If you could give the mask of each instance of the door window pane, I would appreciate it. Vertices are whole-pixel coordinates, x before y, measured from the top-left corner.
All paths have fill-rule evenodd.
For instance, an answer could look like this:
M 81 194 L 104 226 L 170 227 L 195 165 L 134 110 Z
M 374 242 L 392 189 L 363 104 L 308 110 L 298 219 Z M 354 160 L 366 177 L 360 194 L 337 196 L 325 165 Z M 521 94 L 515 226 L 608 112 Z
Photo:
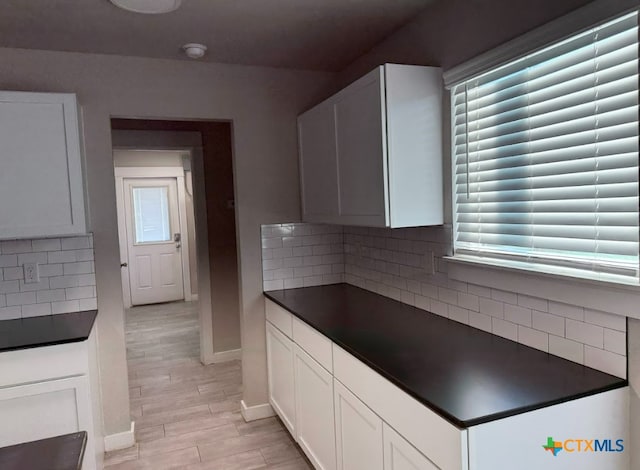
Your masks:
M 168 201 L 168 188 L 166 187 L 133 187 L 133 194 L 135 241 L 136 244 L 153 242 L 171 241 L 171 230 L 169 218 Z

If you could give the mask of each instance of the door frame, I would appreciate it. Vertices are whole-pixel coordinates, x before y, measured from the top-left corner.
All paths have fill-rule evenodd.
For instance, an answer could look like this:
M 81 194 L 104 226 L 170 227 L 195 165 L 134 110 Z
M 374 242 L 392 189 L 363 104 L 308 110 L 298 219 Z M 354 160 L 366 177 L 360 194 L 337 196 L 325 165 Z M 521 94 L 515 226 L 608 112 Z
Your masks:
M 115 167 L 117 219 L 120 255 L 121 263 L 128 262 L 128 243 L 126 227 L 126 217 L 124 197 L 124 179 L 131 179 L 176 178 L 180 232 L 186 235 L 187 223 L 187 218 L 185 210 L 186 204 L 184 169 L 180 167 Z M 181 252 L 184 301 L 194 301 L 191 291 L 188 236 L 181 236 L 182 254 Z M 129 269 L 121 269 L 121 273 L 124 308 L 132 307 L 131 291 Z

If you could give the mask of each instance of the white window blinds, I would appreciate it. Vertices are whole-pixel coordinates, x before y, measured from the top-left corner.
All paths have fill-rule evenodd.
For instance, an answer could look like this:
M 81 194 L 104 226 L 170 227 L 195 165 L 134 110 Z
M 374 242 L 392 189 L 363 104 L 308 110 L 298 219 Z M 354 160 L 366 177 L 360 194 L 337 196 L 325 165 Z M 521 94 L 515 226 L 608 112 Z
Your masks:
M 452 92 L 455 252 L 637 276 L 639 231 L 638 220 L 638 16 L 635 12 L 578 35 L 454 86 Z

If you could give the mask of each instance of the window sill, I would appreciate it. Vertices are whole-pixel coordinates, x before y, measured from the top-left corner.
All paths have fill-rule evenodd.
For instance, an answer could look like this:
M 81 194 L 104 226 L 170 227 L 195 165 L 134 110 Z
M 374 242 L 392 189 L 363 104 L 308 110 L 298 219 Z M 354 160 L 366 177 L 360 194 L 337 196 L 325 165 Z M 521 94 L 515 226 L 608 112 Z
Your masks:
M 568 274 L 569 270 L 558 268 L 551 273 L 547 268 L 543 271 L 532 266 L 512 261 L 491 260 L 467 255 L 446 256 L 449 278 L 460 281 L 478 285 L 517 293 L 635 318 L 640 318 L 640 312 L 637 307 L 640 303 L 640 284 L 637 280 L 619 279 L 616 275 L 609 278 L 590 278 L 585 273 L 583 278 Z

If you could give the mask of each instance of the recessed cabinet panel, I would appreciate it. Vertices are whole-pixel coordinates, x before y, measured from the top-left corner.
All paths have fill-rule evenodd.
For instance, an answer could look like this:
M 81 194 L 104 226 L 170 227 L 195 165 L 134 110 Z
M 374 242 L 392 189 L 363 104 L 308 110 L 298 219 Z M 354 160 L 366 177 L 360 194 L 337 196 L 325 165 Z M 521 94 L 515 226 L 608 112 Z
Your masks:
M 345 387 L 338 381 L 334 379 L 334 393 L 337 463 L 337 470 L 383 470 L 383 423 L 381 419 Z
M 338 184 L 336 162 L 336 148 L 333 104 L 324 103 L 301 115 L 298 119 L 299 145 L 299 153 L 303 216 L 304 220 L 311 222 L 324 222 L 335 219 L 338 213 Z
M 384 435 L 384 470 L 440 470 L 433 463 L 417 450 L 389 426 L 385 424 L 383 425 Z
M 0 92 L 0 162 L 2 166 L 0 173 L 0 238 L 31 238 L 41 236 L 70 235 L 86 232 L 83 178 L 76 97 L 70 94 L 56 94 L 9 92 Z
M 335 106 L 337 154 L 339 192 L 339 215 L 351 223 L 363 225 L 385 225 L 387 210 L 385 198 L 385 190 L 387 183 L 385 136 L 384 104 L 382 100 L 384 92 L 380 68 L 376 70 L 351 85 L 336 97 Z
M 297 442 L 317 470 L 336 470 L 336 450 L 335 443 L 333 379 L 332 375 L 310 356 L 295 344 L 295 374 Z
M 280 417 L 290 433 L 294 436 L 296 435 L 295 423 L 295 399 L 294 376 L 294 346 L 292 341 L 283 334 L 275 327 L 271 323 L 267 322 L 266 327 L 269 394 L 270 402 L 276 412 Z

